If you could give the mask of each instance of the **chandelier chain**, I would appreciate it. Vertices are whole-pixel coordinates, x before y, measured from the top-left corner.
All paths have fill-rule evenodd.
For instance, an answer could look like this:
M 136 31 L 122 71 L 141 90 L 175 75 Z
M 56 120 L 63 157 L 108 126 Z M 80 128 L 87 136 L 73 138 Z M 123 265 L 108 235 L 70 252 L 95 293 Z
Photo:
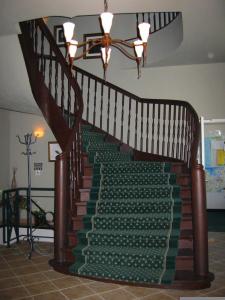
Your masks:
M 108 4 L 107 0 L 104 0 L 104 12 L 107 12 L 108 10 Z

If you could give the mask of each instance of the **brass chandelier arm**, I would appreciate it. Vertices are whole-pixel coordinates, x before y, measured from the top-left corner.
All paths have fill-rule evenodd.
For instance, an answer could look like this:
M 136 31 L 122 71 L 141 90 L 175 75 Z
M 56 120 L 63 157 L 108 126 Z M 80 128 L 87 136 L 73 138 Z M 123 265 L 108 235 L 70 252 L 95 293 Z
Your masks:
M 86 51 L 82 52 L 82 54 L 79 54 L 81 55 L 75 57 L 73 60 L 79 60 L 80 59 L 86 54 L 94 47 L 101 44 L 101 40 L 97 43 L 96 43 L 88 48 Z M 78 45 L 78 47 L 84 46 L 89 43 L 84 42 L 86 43 L 82 43 L 82 45 Z
M 111 46 L 117 49 L 127 57 L 131 59 L 132 60 L 136 61 L 137 59 L 137 57 L 133 55 L 132 55 L 127 51 L 119 45 L 117 44 L 112 44 Z
M 133 43 L 130 43 L 124 40 L 118 39 L 112 39 L 112 44 L 120 44 L 126 47 L 130 48 L 134 48 L 134 47 Z
M 95 44 L 90 47 L 93 47 L 97 45 L 102 44 L 102 39 L 92 39 L 94 40 L 90 40 L 85 42 L 78 43 L 77 47 L 79 48 L 87 45 L 88 44 L 93 43 L 91 44 Z

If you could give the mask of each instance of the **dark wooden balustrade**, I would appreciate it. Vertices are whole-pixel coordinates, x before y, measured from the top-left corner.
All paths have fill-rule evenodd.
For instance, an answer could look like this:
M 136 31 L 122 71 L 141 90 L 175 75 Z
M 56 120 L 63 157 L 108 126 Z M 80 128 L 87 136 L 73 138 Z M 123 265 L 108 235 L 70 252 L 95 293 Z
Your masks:
M 83 164 L 81 156 L 81 121 L 83 110 L 83 102 L 79 86 L 72 74 L 51 33 L 41 18 L 33 21 L 24 22 L 20 24 L 22 33 L 19 37 L 34 97 L 45 118 L 56 138 L 62 150 L 62 154 L 57 157 L 55 172 L 56 184 L 56 209 L 57 207 L 55 226 L 56 226 L 55 239 L 55 257 L 58 263 L 63 263 L 65 260 L 65 238 L 61 236 L 65 229 L 65 219 L 70 225 L 72 216 L 76 208 L 75 204 L 79 199 L 79 191 L 82 179 L 82 172 Z
M 152 34 L 162 29 L 168 25 L 172 22 L 180 15 L 181 15 L 181 12 L 139 12 L 141 13 L 136 13 L 136 17 L 137 31 L 138 34 L 138 24 L 142 22 L 147 22 L 151 24 L 150 33 L 151 34 Z
M 168 99 L 147 99 L 141 98 L 127 91 L 77 67 L 73 68 L 73 77 L 64 57 L 55 42 L 50 32 L 42 20 L 35 21 L 26 22 L 21 25 L 22 34 L 20 39 L 29 76 L 33 93 L 37 102 L 62 149 L 63 153 L 57 160 L 56 176 L 57 180 L 56 192 L 59 210 L 62 206 L 63 214 L 58 212 L 58 229 L 55 234 L 64 234 L 66 228 L 61 225 L 63 220 L 67 220 L 70 226 L 72 216 L 76 216 L 75 205 L 79 198 L 79 189 L 83 172 L 83 163 L 81 150 L 80 129 L 81 119 L 93 125 L 132 149 L 135 158 L 170 160 L 183 163 L 192 173 L 192 182 L 198 179 L 192 191 L 192 211 L 195 236 L 194 237 L 194 252 L 205 249 L 203 257 L 198 253 L 195 260 L 195 272 L 197 276 L 208 277 L 208 268 L 203 268 L 207 255 L 207 240 L 206 215 L 200 211 L 205 209 L 204 203 L 205 199 L 203 192 L 203 177 L 196 166 L 196 162 L 199 137 L 199 121 L 196 112 L 188 102 Z M 65 239 L 58 235 L 56 250 L 57 263 L 64 263 Z M 66 205 L 62 201 L 67 201 Z

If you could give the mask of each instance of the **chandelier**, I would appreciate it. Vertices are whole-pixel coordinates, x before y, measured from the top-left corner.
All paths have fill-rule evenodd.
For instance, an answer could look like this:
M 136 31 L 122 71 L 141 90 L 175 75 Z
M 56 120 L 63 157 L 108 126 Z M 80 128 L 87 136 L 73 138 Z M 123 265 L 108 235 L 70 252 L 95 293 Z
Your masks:
M 124 40 L 111 38 L 110 34 L 110 30 L 112 25 L 113 15 L 111 12 L 108 12 L 108 5 L 107 0 L 104 0 L 104 12 L 100 14 L 100 19 L 103 31 L 103 36 L 99 38 L 91 39 L 85 42 L 81 43 L 73 39 L 75 24 L 71 22 L 67 22 L 63 24 L 64 34 L 66 42 L 69 63 L 72 69 L 74 60 L 77 60 L 81 58 L 94 47 L 99 46 L 101 47 L 101 55 L 103 64 L 104 74 L 104 80 L 106 76 L 106 71 L 108 66 L 111 54 L 111 46 L 117 49 L 123 54 L 130 59 L 136 61 L 137 65 L 138 74 L 138 78 L 140 78 L 140 66 L 143 59 L 143 65 L 146 60 L 147 50 L 147 43 L 149 35 L 150 24 L 145 22 L 138 24 L 139 34 L 140 38 L 135 40 L 132 42 L 128 42 L 128 40 Z M 81 55 L 76 56 L 77 49 L 86 45 L 86 49 Z

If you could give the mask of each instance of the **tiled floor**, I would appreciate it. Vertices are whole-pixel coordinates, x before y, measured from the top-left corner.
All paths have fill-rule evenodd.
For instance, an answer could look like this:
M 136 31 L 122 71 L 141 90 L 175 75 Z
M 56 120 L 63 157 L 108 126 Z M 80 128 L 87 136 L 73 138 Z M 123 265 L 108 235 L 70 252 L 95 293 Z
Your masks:
M 142 288 L 113 284 L 103 283 L 71 276 L 67 276 L 56 272 L 48 265 L 48 261 L 51 257 L 52 253 L 51 245 L 43 243 L 39 243 L 42 252 L 44 252 L 45 256 L 35 253 L 30 261 L 26 256 L 28 248 L 27 243 L 23 242 L 19 245 L 14 244 L 10 249 L 0 245 L 0 299 L 4 300 L 12 299 L 49 300 L 81 299 L 88 300 L 130 300 L 134 299 L 169 300 L 178 299 L 182 296 L 197 297 L 195 296 L 218 297 L 225 296 L 225 233 L 209 233 L 209 240 L 210 271 L 214 272 L 215 276 L 215 280 L 212 284 L 211 288 L 197 291 L 184 291 L 147 288 Z

